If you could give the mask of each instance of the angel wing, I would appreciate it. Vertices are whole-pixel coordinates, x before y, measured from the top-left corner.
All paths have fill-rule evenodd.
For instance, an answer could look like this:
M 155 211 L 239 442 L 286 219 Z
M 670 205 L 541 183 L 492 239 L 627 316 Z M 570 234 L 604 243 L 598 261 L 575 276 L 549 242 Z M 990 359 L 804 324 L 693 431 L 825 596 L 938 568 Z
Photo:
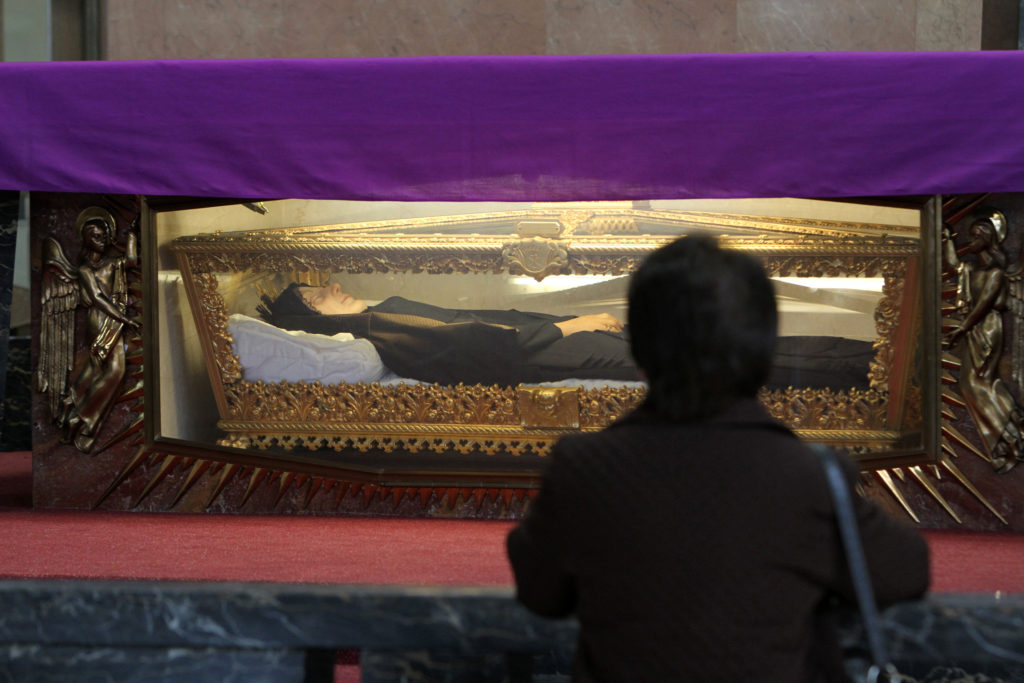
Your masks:
M 77 270 L 66 257 L 61 246 L 55 239 L 49 237 L 43 240 L 42 251 L 43 269 L 41 287 L 41 326 L 39 347 L 40 353 L 37 374 L 37 389 L 47 394 L 52 417 L 58 420 L 61 414 L 61 402 L 67 391 L 69 377 L 74 363 L 75 331 L 75 311 L 78 305 L 80 293 Z

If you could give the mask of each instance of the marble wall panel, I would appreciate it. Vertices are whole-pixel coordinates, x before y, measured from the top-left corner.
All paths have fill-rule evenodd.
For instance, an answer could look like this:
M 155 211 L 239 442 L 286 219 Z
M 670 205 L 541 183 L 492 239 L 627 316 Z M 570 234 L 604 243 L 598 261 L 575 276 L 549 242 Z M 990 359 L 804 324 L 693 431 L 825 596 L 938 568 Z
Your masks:
M 915 50 L 976 50 L 981 47 L 983 3 L 976 0 L 917 0 L 916 35 Z
M 544 0 L 395 0 L 391 2 L 334 2 L 324 0 L 290 3 L 277 0 L 210 0 L 204 1 L 152 0 L 144 5 L 127 0 L 107 0 L 105 58 L 111 59 L 198 58 L 292 58 L 466 54 L 526 54 L 543 52 Z
M 6 372 L 8 355 L 8 346 L 11 318 L 11 304 L 13 288 L 13 279 L 19 204 L 19 193 L 14 191 L 0 191 L 0 435 L 4 424 L 4 405 Z
M 914 50 L 915 14 L 915 0 L 858 0 L 854 2 L 809 2 L 805 0 L 737 0 L 737 52 L 813 51 L 842 50 L 848 51 Z
M 988 34 L 999 35 L 998 47 L 1015 42 L 1016 29 L 1008 17 L 1018 9 L 1014 0 L 861 0 L 827 3 L 810 0 L 404 0 L 366 2 L 318 0 L 292 4 L 278 0 L 148 0 L 145 4 L 124 0 L 106 0 L 104 56 L 108 59 L 360 57 L 483 54 L 568 54 L 889 50 L 960 50 L 981 48 L 983 8 L 990 17 Z
M 688 53 L 733 51 L 736 39 L 736 0 L 573 0 L 547 0 L 547 54 Z
M 2 393 L 3 402 L 0 406 L 0 453 L 31 450 L 32 445 L 31 428 L 31 383 L 32 378 L 30 350 L 30 338 L 26 336 L 9 337 L 6 349 L 6 370 L 0 381 L 6 381 Z M 30 499 L 24 505 L 30 506 Z

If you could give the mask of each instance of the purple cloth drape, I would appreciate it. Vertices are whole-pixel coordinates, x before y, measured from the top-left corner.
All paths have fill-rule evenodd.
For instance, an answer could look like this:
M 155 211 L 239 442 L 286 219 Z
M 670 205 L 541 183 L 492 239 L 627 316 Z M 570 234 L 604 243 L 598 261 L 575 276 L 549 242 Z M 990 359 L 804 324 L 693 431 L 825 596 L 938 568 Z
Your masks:
M 847 53 L 744 55 L 655 55 L 564 57 L 468 57 L 318 60 L 0 63 L 0 189 L 270 198 L 275 197 L 412 200 L 547 200 L 799 196 L 829 197 L 1024 190 L 1024 54 L 1013 52 L 974 53 Z

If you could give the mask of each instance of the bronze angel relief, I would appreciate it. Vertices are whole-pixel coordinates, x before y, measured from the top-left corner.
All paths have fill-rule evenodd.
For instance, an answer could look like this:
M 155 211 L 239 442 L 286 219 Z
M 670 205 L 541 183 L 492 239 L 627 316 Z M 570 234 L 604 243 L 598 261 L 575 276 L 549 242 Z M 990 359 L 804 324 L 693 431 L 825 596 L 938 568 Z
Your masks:
M 1013 321 L 1011 357 L 1012 373 L 1019 397 L 1024 394 L 1024 344 L 1019 340 L 1024 333 L 1024 264 L 1020 259 L 1010 267 L 1002 244 L 1007 234 L 1007 220 L 1001 212 L 991 210 L 971 220 L 966 244 L 958 248 L 953 244 L 953 236 L 948 226 L 943 229 L 943 273 L 948 280 L 955 278 L 957 321 L 946 333 L 945 342 L 949 348 L 958 350 L 961 361 L 959 386 L 963 401 L 995 468 L 1005 473 L 1024 459 L 1024 410 L 1000 375 L 1004 351 L 1004 315 L 1009 312 Z
M 50 411 L 55 422 L 62 431 L 62 440 L 87 453 L 92 450 L 96 436 L 108 413 L 126 372 L 126 357 L 123 337 L 125 328 L 138 329 L 138 324 L 130 318 L 127 269 L 138 262 L 136 237 L 130 227 L 123 247 L 116 243 L 116 220 L 107 210 L 91 206 L 80 213 L 77 222 L 82 248 L 77 265 L 70 262 L 59 243 L 53 238 L 46 238 L 42 245 L 41 329 L 39 365 L 37 377 L 39 390 L 48 394 Z M 79 305 L 87 308 L 84 343 L 76 345 L 75 314 Z

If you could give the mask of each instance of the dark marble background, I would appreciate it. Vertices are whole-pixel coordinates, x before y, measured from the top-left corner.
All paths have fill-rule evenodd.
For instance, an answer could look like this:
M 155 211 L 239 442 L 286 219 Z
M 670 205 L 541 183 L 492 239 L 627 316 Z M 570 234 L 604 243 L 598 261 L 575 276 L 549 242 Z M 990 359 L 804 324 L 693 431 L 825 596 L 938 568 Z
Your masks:
M 31 428 L 31 393 L 30 389 L 31 371 L 30 338 L 26 336 L 11 336 L 6 345 L 6 387 L 0 407 L 0 452 L 23 451 L 31 450 L 32 445 Z
M 0 366 L 3 370 L 0 374 L 0 397 L 6 397 L 6 372 L 8 356 L 8 342 L 10 335 L 10 320 L 18 213 L 20 192 L 14 191 L 0 191 Z M 0 402 L 0 440 L 2 440 L 6 425 L 4 404 Z

